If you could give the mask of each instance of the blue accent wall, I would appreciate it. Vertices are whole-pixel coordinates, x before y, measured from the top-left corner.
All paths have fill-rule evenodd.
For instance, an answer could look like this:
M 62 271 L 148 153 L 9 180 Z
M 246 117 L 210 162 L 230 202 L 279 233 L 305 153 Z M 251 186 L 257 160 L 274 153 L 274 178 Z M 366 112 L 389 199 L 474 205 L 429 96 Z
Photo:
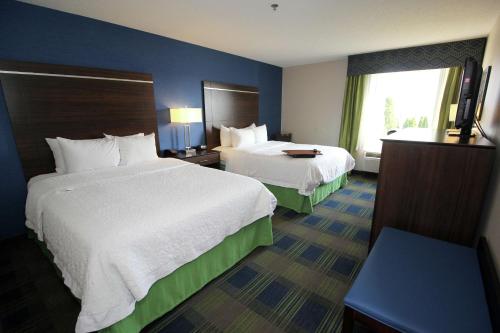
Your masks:
M 169 122 L 168 107 L 202 107 L 202 81 L 206 80 L 254 86 L 260 89 L 260 123 L 266 123 L 270 135 L 279 133 L 281 122 L 281 102 L 282 68 L 222 52 L 96 20 L 9 0 L 1 0 L 0 5 L 0 59 L 60 64 L 152 73 L 154 78 L 155 103 L 158 116 L 160 144 L 161 149 L 178 148 L 183 146 L 183 128 L 176 129 Z M 0 94 L 0 181 L 2 185 L 0 195 L 0 239 L 22 233 L 24 229 L 24 209 L 26 193 L 26 186 L 3 97 Z M 200 144 L 203 139 L 203 124 L 195 124 L 192 129 L 192 144 Z

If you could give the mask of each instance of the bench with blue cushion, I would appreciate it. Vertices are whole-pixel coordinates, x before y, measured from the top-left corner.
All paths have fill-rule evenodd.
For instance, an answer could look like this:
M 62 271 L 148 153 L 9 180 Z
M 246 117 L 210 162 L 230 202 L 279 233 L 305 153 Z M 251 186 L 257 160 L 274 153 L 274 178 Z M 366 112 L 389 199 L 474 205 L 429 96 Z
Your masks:
M 391 228 L 384 228 L 381 233 L 350 290 L 344 300 L 345 306 L 343 332 L 352 332 L 354 322 L 358 322 L 377 332 L 451 332 L 455 333 L 466 332 L 493 332 L 477 253 L 475 249 L 425 237 Z

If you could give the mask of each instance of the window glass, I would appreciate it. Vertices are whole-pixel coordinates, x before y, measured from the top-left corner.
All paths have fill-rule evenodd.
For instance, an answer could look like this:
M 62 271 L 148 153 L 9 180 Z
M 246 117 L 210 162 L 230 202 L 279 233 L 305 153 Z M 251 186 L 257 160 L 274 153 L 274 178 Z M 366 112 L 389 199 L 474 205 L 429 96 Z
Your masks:
M 358 146 L 358 150 L 366 156 L 366 152 L 373 153 L 380 153 L 382 144 L 380 138 L 386 135 L 389 130 L 408 128 L 436 128 L 439 118 L 439 111 L 448 69 L 436 69 L 434 70 L 427 70 L 374 74 L 369 76 L 368 84 L 364 99 Z

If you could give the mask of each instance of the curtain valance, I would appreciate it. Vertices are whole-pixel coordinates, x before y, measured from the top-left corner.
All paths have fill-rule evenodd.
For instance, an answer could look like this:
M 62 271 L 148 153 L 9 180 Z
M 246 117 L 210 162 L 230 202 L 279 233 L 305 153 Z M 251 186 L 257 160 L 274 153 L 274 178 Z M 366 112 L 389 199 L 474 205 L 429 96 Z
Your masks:
M 392 72 L 443 68 L 463 66 L 467 57 L 472 56 L 481 63 L 483 58 L 487 38 L 474 39 L 430 45 L 383 51 L 363 54 L 353 55 L 348 57 L 348 76 Z

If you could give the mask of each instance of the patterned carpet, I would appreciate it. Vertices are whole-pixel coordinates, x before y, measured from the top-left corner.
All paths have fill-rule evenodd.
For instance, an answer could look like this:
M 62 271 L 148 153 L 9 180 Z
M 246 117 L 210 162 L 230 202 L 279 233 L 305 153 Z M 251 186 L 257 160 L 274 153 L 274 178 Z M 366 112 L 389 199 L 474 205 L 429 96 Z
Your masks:
M 258 249 L 235 266 L 171 312 L 148 326 L 144 332 L 321 332 L 340 332 L 342 325 L 343 298 L 366 257 L 377 180 L 366 176 L 357 175 L 350 177 L 350 183 L 314 208 L 312 215 L 298 214 L 287 209 L 277 208 L 273 221 L 275 242 L 273 246 Z M 21 237 L 0 243 L 1 258 L 0 263 L 0 332 L 73 332 L 80 305 L 62 284 L 50 263 L 43 256 L 33 241 Z

